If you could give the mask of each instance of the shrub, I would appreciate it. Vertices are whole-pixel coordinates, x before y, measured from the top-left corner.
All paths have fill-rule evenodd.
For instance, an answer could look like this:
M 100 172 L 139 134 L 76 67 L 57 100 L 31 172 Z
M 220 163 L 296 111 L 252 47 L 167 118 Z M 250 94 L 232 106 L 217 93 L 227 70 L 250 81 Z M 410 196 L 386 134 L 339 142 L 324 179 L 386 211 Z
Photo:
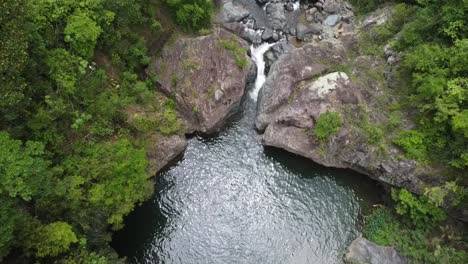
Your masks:
M 187 30 L 197 30 L 208 27 L 211 21 L 211 17 L 213 12 L 213 5 L 211 0 L 165 0 L 168 5 L 175 11 L 176 19 L 177 23 Z
M 370 215 L 365 218 L 365 226 L 363 230 L 364 235 L 370 240 L 382 246 L 390 246 L 394 247 L 403 255 L 407 257 L 410 263 L 422 263 L 427 264 L 431 263 L 435 264 L 444 263 L 467 263 L 468 255 L 463 249 L 457 249 L 443 239 L 444 234 L 439 234 L 433 229 L 421 228 L 409 226 L 402 222 L 387 208 L 376 208 Z
M 398 214 L 403 215 L 408 215 L 414 225 L 420 227 L 425 227 L 430 226 L 443 220 L 446 218 L 445 212 L 425 196 L 416 197 L 415 195 L 404 189 L 398 190 L 393 189 L 392 192 L 392 197 L 397 203 L 396 210 Z
M 327 141 L 340 130 L 342 123 L 342 119 L 340 114 L 336 112 L 332 112 L 328 111 L 327 112 L 320 115 L 317 121 L 317 123 L 313 129 L 312 132 L 319 140 L 323 141 Z
M 421 132 L 415 130 L 403 131 L 395 141 L 394 139 L 394 143 L 401 147 L 405 152 L 407 157 L 419 161 L 423 162 L 427 160 L 427 152 L 426 135 Z
M 400 228 L 399 224 L 396 220 L 388 208 L 379 208 L 374 210 L 366 219 L 365 229 L 363 230 L 366 237 L 370 240 L 380 245 L 386 246 L 390 246 L 395 243 L 394 237 Z
M 234 57 L 236 65 L 240 68 L 242 68 L 247 67 L 248 63 L 248 59 L 247 61 L 246 56 L 247 49 L 239 47 L 239 44 L 237 39 L 235 36 L 231 36 L 230 40 L 220 40 L 219 43 L 227 50 L 231 52 Z

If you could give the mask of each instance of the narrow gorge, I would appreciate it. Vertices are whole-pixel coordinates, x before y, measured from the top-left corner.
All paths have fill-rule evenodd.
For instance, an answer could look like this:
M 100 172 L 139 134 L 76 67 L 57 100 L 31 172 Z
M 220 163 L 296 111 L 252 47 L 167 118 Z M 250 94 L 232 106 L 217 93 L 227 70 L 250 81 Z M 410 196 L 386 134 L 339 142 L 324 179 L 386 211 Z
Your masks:
M 181 39 L 165 49 L 150 70 L 161 76 L 161 89 L 169 96 L 174 95 L 189 133 L 197 132 L 186 144 L 183 139 L 174 150 L 173 158 L 187 146 L 185 152 L 158 175 L 156 196 L 129 216 L 124 230 L 116 235 L 115 248 L 134 263 L 341 263 L 346 249 L 359 235 L 362 213 L 381 200 L 381 188 L 375 182 L 347 169 L 366 174 L 375 180 L 388 184 L 408 187 L 418 192 L 416 163 L 394 158 L 400 151 L 393 149 L 383 158 L 378 149 L 359 140 L 345 111 L 356 114 L 364 104 L 370 109 L 377 106 L 372 103 L 382 84 L 371 78 L 368 71 L 384 69 L 386 62 L 378 59 L 354 56 L 358 26 L 350 5 L 343 1 L 319 1 L 309 6 L 291 1 L 233 1 L 225 0 L 216 19 L 219 24 L 210 35 L 191 39 Z M 310 131 L 316 124 L 318 116 L 329 111 L 339 111 L 346 121 L 338 134 L 326 144 L 311 137 Z M 393 251 L 357 241 L 346 258 L 351 260 L 369 256 L 380 261 L 406 261 Z M 356 79 L 339 70 L 354 62 Z M 248 52 L 251 58 L 244 58 L 243 52 Z M 371 116 L 380 121 L 386 117 Z M 366 247 L 369 253 L 359 252 Z M 380 23 L 373 21 L 364 26 Z

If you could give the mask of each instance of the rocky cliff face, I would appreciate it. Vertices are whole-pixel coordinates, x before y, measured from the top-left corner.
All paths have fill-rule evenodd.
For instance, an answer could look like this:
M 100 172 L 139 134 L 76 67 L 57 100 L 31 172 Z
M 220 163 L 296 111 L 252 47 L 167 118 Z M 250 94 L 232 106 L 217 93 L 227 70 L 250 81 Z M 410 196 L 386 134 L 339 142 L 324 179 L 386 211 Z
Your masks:
M 149 71 L 155 73 L 159 80 L 160 89 L 170 98 L 174 98 L 179 111 L 188 122 L 188 132 L 198 131 L 204 133 L 211 133 L 221 128 L 228 115 L 239 103 L 244 93 L 247 81 L 254 73 L 254 67 L 246 53 L 248 47 L 246 42 L 236 37 L 232 34 L 222 29 L 216 29 L 213 34 L 196 38 L 182 38 L 164 49 L 161 57 L 151 64 Z
M 369 115 L 369 123 L 385 123 L 387 118 L 375 104 L 381 91 L 378 82 L 367 76 L 365 72 L 355 69 L 348 73 L 337 70 L 351 61 L 350 52 L 344 45 L 334 40 L 333 42 L 325 40 L 318 42 L 311 43 L 295 49 L 280 57 L 272 66 L 266 81 L 259 95 L 257 119 L 256 126 L 262 134 L 263 143 L 268 146 L 278 147 L 311 159 L 316 162 L 326 166 L 352 169 L 365 174 L 376 180 L 392 185 L 408 188 L 415 192 L 421 192 L 422 180 L 427 172 L 414 161 L 402 159 L 402 153 L 390 144 L 385 150 L 362 139 L 363 133 L 359 128 L 362 120 L 358 120 L 360 114 Z M 311 132 L 315 126 L 320 115 L 329 111 L 340 113 L 343 120 L 343 124 L 339 132 L 326 142 L 319 141 Z M 380 62 L 375 58 L 360 57 L 352 61 L 378 67 Z

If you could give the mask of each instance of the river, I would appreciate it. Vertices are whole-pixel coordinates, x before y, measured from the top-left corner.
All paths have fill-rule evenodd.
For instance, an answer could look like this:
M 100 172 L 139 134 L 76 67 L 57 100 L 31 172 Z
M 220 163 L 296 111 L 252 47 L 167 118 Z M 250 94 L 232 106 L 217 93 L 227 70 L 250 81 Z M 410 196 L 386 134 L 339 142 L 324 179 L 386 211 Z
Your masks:
M 238 263 L 264 264 L 340 263 L 345 249 L 360 233 L 361 214 L 378 200 L 380 191 L 376 184 L 363 176 L 348 170 L 326 168 L 315 164 L 311 161 L 277 149 L 266 149 L 261 145 L 254 127 L 257 89 L 251 87 L 249 96 L 245 96 L 240 108 L 220 133 L 211 137 L 195 137 L 190 139 L 188 148 L 182 157 L 170 167 L 159 173 L 156 179 L 156 190 L 154 197 L 136 209 L 125 220 L 126 228 L 115 234 L 112 245 L 121 256 L 126 256 L 130 263 L 199 264 L 217 263 L 221 264 Z

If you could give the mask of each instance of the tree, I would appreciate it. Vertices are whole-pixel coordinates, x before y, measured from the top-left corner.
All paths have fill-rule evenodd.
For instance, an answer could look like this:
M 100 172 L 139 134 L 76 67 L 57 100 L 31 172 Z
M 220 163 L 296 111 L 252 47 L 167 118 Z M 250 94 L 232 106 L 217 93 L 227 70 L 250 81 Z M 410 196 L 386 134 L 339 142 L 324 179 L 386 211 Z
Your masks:
M 71 226 L 65 222 L 59 221 L 43 226 L 39 226 L 33 233 L 27 242 L 27 245 L 29 249 L 34 251 L 38 257 L 53 257 L 65 252 L 69 250 L 71 244 L 78 242 L 78 239 L 76 235 L 73 231 Z
M 33 197 L 40 194 L 41 189 L 45 188 L 47 179 L 49 162 L 42 157 L 44 153 L 44 145 L 38 142 L 28 141 L 24 144 L 18 140 L 11 139 L 9 135 L 5 132 L 0 132 L 0 195 L 7 195 L 11 197 L 17 197 L 29 201 Z
M 134 148 L 128 140 L 119 140 L 115 143 L 109 142 L 101 143 L 85 147 L 75 155 L 65 160 L 64 165 L 66 176 L 62 182 L 60 190 L 69 202 L 74 210 L 82 209 L 89 210 L 94 215 L 97 211 L 104 216 L 107 222 L 117 229 L 122 227 L 123 217 L 131 211 L 136 203 L 144 201 L 152 191 L 152 185 L 145 170 L 147 165 L 145 150 Z
M 96 22 L 92 19 L 85 12 L 81 11 L 77 11 L 67 19 L 67 24 L 64 30 L 65 36 L 65 41 L 70 43 L 73 51 L 80 56 L 84 58 L 88 58 L 93 55 L 97 40 L 103 30 L 98 26 Z
M 26 0 L 6 0 L 0 2 L 0 33 L 0 130 L 5 122 L 13 120 L 18 116 L 22 109 L 28 102 L 28 95 L 26 94 L 27 84 L 22 75 L 24 69 L 28 58 L 28 50 L 27 23 L 26 21 L 27 17 L 26 13 L 28 6 Z

